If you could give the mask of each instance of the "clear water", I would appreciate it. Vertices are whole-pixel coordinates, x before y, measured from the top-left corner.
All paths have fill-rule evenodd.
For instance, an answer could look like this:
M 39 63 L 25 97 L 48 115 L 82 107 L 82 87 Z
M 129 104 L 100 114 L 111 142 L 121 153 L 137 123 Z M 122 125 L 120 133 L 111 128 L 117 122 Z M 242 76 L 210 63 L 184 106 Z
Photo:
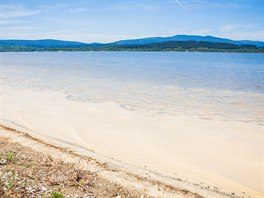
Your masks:
M 50 89 L 66 93 L 68 99 L 83 102 L 99 102 L 112 101 L 116 102 L 125 109 L 151 115 L 162 114 L 176 115 L 181 114 L 190 114 L 203 119 L 212 119 L 219 118 L 223 120 L 237 120 L 245 122 L 254 122 L 263 125 L 264 54 L 246 53 L 204 53 L 148 52 L 28 52 L 14 53 L 1 53 L 1 84 L 23 88 L 38 89 Z

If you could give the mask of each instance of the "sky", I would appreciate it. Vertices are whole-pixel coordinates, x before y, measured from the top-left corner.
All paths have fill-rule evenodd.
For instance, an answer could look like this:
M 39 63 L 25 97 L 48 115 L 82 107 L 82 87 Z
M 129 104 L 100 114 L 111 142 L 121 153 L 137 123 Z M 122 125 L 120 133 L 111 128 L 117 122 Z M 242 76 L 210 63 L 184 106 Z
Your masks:
M 80 41 L 89 43 L 94 42 L 101 42 L 103 43 L 133 38 L 140 38 L 158 36 L 169 36 L 181 34 L 196 35 L 208 35 L 239 40 L 257 40 L 264 41 L 264 0 L 0 0 L 0 18 L 1 28 L 0 35 L 1 39 L 55 39 Z

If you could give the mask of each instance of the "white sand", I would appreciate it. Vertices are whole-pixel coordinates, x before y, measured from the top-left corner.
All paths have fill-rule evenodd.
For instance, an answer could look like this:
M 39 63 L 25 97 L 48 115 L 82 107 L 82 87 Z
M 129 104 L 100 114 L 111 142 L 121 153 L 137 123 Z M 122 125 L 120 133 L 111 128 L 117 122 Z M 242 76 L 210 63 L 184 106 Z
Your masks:
M 15 128 L 22 128 L 28 132 L 35 133 L 39 135 L 48 136 L 87 147 L 102 155 L 112 157 L 125 163 L 141 167 L 145 166 L 149 169 L 172 177 L 186 179 L 197 183 L 202 182 L 219 188 L 225 191 L 240 194 L 244 192 L 254 197 L 261 195 L 262 188 L 261 183 L 262 140 L 263 126 L 252 123 L 246 123 L 234 121 L 203 120 L 188 116 L 148 116 L 123 109 L 117 104 L 111 102 L 94 104 L 90 103 L 81 103 L 67 100 L 63 94 L 49 91 L 41 91 L 19 90 L 4 86 L 1 92 L 1 122 Z

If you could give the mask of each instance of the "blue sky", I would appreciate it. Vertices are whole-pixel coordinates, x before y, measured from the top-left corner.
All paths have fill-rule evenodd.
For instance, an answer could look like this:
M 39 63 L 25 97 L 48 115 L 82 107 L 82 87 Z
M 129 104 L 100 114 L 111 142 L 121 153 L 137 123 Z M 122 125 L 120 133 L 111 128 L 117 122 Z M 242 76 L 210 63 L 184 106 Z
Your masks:
M 41 39 L 48 38 L 89 42 L 108 42 L 122 39 L 147 37 L 154 36 L 166 36 L 180 34 L 205 35 L 211 35 L 239 40 L 243 39 L 258 40 L 264 40 L 263 33 L 264 0 L 1 0 L 1 39 Z

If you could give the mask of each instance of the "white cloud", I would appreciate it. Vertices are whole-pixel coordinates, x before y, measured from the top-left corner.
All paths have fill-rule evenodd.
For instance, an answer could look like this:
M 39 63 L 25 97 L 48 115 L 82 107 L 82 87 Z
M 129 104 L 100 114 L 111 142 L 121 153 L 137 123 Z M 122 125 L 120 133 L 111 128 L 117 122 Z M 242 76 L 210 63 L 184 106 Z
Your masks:
M 29 27 L 9 27 L 11 28 L 6 28 L 3 32 L 2 39 L 49 39 L 47 38 L 54 39 L 64 40 L 79 41 L 89 43 L 95 42 L 99 42 L 104 43 L 113 42 L 119 40 L 134 38 L 142 38 L 142 36 L 132 35 L 111 35 L 96 33 L 81 33 L 77 31 L 76 32 L 72 31 L 65 31 L 47 32 L 43 32 L 33 31 L 36 29 Z
M 185 4 L 192 5 L 204 6 L 215 7 L 228 7 L 233 6 L 231 7 L 237 6 L 242 4 L 240 3 L 235 4 L 235 3 L 228 0 L 215 1 L 207 0 L 189 0 L 185 2 L 187 3 Z
M 238 40 L 258 40 L 262 41 L 264 40 L 263 35 L 263 31 L 262 31 L 255 27 L 257 26 L 253 24 L 226 24 L 219 28 L 218 34 L 219 36 L 233 39 Z
M 221 33 L 222 32 L 230 32 L 235 30 L 241 27 L 240 25 L 232 24 L 228 24 L 223 26 L 220 28 Z
M 13 31 L 19 31 L 19 32 L 23 31 L 27 30 L 26 31 L 30 30 L 35 29 L 34 27 L 24 26 L 12 26 L 8 27 L 3 27 L 2 30 L 4 32 L 8 32 L 9 33 Z
M 2 19 L 0 22 L 2 25 L 13 25 L 26 24 L 29 22 L 27 21 L 21 20 L 7 19 Z
M 264 41 L 263 32 L 264 31 L 249 31 L 245 32 L 232 32 L 219 34 L 219 36 L 226 38 L 234 39 L 235 40 L 251 40 L 260 41 Z
M 71 8 L 70 7 L 69 12 L 74 13 L 79 13 L 88 11 L 88 9 L 84 8 Z
M 200 29 L 196 30 L 187 32 L 187 34 L 194 35 L 205 35 L 203 36 L 207 35 L 211 35 L 209 34 L 213 31 L 210 29 Z
M 36 15 L 40 13 L 40 10 L 30 10 L 18 5 L 3 5 L 2 8 L 1 16 L 0 16 L 2 19 L 19 18 L 19 17 L 32 16 Z
M 152 4 L 146 4 L 148 3 L 145 4 L 134 1 L 129 1 L 129 3 L 136 7 L 141 8 L 145 10 L 151 11 L 155 11 L 159 9 L 159 6 L 156 6 Z
M 175 0 L 176 4 L 180 5 L 178 6 L 183 6 L 182 2 L 179 0 Z
M 227 25 L 222 25 L 224 26 L 220 27 L 220 31 L 223 32 L 230 32 L 240 30 L 249 30 L 255 26 L 251 24 L 247 25 L 242 24 L 244 25 L 238 24 L 225 24 Z

